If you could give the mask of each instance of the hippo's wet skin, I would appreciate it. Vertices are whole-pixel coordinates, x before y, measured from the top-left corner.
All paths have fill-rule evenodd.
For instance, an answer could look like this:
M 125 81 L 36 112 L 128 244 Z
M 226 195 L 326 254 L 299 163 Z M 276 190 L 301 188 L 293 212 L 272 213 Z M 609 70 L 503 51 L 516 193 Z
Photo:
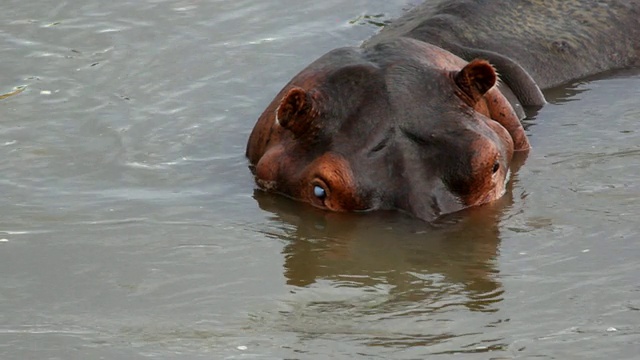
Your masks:
M 401 18 L 361 46 L 335 49 L 311 64 L 290 81 L 261 115 L 249 139 L 246 153 L 260 189 L 282 194 L 332 211 L 401 210 L 428 221 L 441 215 L 495 200 L 503 195 L 514 151 L 528 151 L 529 145 L 516 110 L 520 104 L 538 106 L 545 104 L 542 89 L 607 70 L 640 65 L 640 0 L 598 1 L 512 1 L 430 1 Z

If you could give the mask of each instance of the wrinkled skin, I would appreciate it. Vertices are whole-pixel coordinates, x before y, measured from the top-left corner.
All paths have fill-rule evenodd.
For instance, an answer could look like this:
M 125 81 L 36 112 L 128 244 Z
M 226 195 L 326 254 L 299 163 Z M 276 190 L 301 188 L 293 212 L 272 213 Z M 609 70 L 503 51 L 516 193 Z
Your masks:
M 510 58 L 488 52 L 471 50 L 466 43 L 449 43 L 449 49 L 461 49 L 466 54 L 481 55 L 478 59 L 463 59 L 444 49 L 444 44 L 433 45 L 426 41 L 405 36 L 386 36 L 383 31 L 381 38 L 371 40 L 367 46 L 336 49 L 323 56 L 294 77 L 276 97 L 260 117 L 249 139 L 246 153 L 259 188 L 284 195 L 332 211 L 400 210 L 429 222 L 441 215 L 496 200 L 504 194 L 514 152 L 527 151 L 530 146 L 515 110 L 520 105 L 544 105 L 544 98 L 535 80 L 521 65 Z M 502 77 L 509 79 L 499 87 L 495 64 Z M 628 53 L 617 57 L 632 58 L 638 53 Z M 430 23 L 423 21 L 417 29 Z

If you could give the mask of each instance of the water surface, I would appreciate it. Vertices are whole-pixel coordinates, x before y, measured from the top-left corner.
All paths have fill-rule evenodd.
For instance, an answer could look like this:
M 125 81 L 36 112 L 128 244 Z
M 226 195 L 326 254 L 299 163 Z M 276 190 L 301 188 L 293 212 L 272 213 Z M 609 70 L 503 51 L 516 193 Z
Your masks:
M 24 90 L 0 100 L 0 349 L 1 359 L 323 359 L 327 358 L 436 359 L 636 359 L 640 350 L 640 224 L 640 104 L 640 71 L 622 71 L 579 82 L 546 93 L 551 103 L 525 121 L 533 149 L 515 176 L 506 197 L 493 204 L 453 215 L 432 226 L 395 214 L 331 215 L 282 198 L 256 192 L 244 155 L 245 142 L 258 116 L 280 88 L 298 71 L 330 48 L 358 44 L 417 1 L 207 1 L 6 1 L 0 14 L 0 95 Z

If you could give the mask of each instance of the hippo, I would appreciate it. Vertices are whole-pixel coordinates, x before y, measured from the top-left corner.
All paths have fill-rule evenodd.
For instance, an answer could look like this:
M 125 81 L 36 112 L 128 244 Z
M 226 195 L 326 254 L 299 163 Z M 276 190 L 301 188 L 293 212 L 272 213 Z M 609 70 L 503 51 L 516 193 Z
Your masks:
M 640 66 L 640 0 L 441 0 L 426 2 L 405 14 L 359 46 L 338 48 L 322 56 L 300 72 L 280 91 L 259 118 L 248 140 L 246 155 L 259 189 L 284 195 L 326 210 L 339 212 L 352 211 L 397 210 L 429 222 L 449 213 L 495 201 L 503 195 L 510 177 L 510 168 L 517 154 L 528 152 L 530 145 L 522 125 L 523 107 L 541 107 L 546 103 L 542 90 L 609 70 Z

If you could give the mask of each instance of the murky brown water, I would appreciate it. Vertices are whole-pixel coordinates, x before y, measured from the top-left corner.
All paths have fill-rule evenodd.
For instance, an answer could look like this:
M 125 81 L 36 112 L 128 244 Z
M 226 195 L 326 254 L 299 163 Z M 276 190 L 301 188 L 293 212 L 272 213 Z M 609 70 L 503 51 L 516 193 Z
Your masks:
M 301 68 L 331 48 L 358 43 L 378 30 L 375 24 L 397 16 L 415 1 L 229 1 L 4 1 L 0 15 L 0 95 L 24 86 L 24 92 L 0 99 L 0 358 L 5 359 L 376 359 L 525 359 L 639 359 L 640 354 L 640 71 L 618 72 L 546 93 L 551 103 L 526 121 L 534 148 L 515 177 L 508 195 L 498 203 L 451 216 L 432 227 L 394 214 L 347 215 L 327 214 L 288 200 L 255 192 L 243 153 L 246 139 L 258 115 L 286 81 Z

